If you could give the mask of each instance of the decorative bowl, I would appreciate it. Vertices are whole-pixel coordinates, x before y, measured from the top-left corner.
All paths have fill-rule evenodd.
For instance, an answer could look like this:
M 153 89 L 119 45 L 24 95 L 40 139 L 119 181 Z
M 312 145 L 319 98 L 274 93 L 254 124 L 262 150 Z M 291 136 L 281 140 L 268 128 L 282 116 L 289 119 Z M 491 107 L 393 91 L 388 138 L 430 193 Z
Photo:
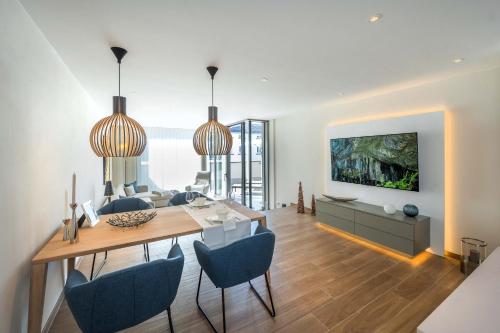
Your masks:
M 341 202 L 345 202 L 354 201 L 358 199 L 359 198 L 352 197 L 348 197 L 334 196 L 325 194 L 321 194 L 325 197 L 332 200 Z

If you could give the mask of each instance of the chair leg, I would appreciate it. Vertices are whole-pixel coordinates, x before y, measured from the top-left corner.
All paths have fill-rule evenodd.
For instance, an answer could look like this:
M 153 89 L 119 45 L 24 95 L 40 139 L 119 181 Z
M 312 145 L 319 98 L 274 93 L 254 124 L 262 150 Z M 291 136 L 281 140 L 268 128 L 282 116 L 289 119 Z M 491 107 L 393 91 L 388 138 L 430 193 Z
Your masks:
M 170 332 L 173 333 L 174 333 L 172 317 L 171 316 L 171 310 L 169 306 L 167 309 L 167 311 L 169 323 Z
M 271 317 L 275 317 L 276 314 L 273 302 L 271 291 L 269 283 L 267 274 L 264 274 L 265 279 L 268 292 L 271 304 L 271 309 L 269 309 L 269 308 L 257 291 L 252 284 L 250 280 L 249 283 L 252 290 L 260 301 L 264 306 L 271 316 Z
M 149 262 L 150 260 L 149 248 L 149 244 L 148 243 L 144 243 L 146 244 L 143 244 L 144 254 L 144 258 L 146 262 Z
M 95 266 L 96 257 L 97 253 L 96 252 L 93 256 L 92 266 L 91 268 L 90 279 L 91 281 L 95 278 L 97 277 L 107 260 L 108 253 L 109 252 L 105 251 L 105 255 L 103 260 L 98 269 L 96 271 Z
M 215 333 L 217 333 L 216 329 L 206 314 L 201 307 L 199 303 L 199 296 L 203 271 L 201 268 L 198 286 L 197 290 L 196 301 L 198 308 L 206 319 Z M 224 288 L 220 288 L 222 289 L 222 301 L 223 321 L 223 332 L 225 333 L 226 331 L 225 309 L 225 305 Z

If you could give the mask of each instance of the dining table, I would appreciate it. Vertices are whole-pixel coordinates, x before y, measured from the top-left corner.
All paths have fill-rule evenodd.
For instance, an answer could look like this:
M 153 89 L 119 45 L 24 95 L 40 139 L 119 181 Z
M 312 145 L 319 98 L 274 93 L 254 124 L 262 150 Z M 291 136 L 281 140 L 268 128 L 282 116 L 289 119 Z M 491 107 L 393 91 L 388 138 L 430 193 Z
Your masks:
M 43 245 L 32 259 L 31 266 L 28 323 L 28 333 L 40 333 L 42 329 L 42 322 L 47 276 L 47 267 L 50 262 L 67 260 L 67 273 L 75 269 L 76 258 L 112 250 L 169 239 L 202 232 L 204 228 L 181 206 L 170 206 L 156 209 L 156 216 L 150 221 L 138 227 L 128 228 L 122 228 L 111 225 L 105 222 L 115 214 L 101 216 L 101 221 L 93 227 L 79 228 L 79 241 L 72 244 L 67 240 L 63 240 L 64 231 L 62 227 Z M 232 200 L 220 200 L 224 205 L 247 217 L 251 221 L 255 221 L 267 228 L 266 215 L 260 211 L 254 211 Z

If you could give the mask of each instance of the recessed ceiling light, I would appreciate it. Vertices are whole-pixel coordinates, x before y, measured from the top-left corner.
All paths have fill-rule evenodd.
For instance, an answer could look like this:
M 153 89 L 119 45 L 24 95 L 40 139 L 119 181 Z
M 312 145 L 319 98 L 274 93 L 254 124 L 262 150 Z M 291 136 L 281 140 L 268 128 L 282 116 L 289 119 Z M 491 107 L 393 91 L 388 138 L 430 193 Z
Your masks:
M 270 80 L 266 77 L 263 77 L 259 80 L 262 82 L 267 82 Z
M 453 62 L 456 64 L 458 64 L 464 61 L 464 58 L 456 58 L 452 60 L 454 61 Z
M 371 23 L 375 23 L 381 20 L 383 15 L 379 13 L 374 15 L 373 15 L 369 17 L 368 21 Z
M 337 95 L 340 96 L 344 96 L 344 92 L 337 92 Z

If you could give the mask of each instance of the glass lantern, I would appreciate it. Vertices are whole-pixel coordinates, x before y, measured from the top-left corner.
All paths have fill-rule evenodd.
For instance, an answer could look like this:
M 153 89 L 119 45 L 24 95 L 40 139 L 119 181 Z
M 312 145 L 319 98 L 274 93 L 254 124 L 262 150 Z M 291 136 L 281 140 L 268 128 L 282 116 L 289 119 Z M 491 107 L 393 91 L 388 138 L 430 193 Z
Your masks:
M 460 268 L 461 272 L 468 276 L 485 260 L 486 256 L 486 252 L 487 242 L 473 238 L 465 237 L 461 239 L 461 257 Z

